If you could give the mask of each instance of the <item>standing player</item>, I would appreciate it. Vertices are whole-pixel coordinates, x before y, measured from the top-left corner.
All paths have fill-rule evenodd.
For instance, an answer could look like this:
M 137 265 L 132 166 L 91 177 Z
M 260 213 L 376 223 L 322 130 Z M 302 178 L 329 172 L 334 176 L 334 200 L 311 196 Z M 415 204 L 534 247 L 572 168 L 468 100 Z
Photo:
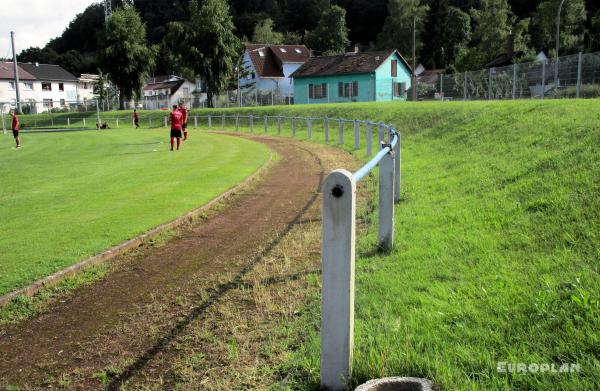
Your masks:
M 182 113 L 178 109 L 178 105 L 173 105 L 173 109 L 170 114 L 171 130 L 170 135 L 171 151 L 175 150 L 174 149 L 174 143 L 176 138 L 177 144 L 177 151 L 180 147 L 180 143 L 182 135 Z
M 182 114 L 182 128 L 184 137 L 183 140 L 186 141 L 188 137 L 187 125 L 188 117 L 188 111 L 184 104 L 180 102 L 179 106 L 179 110 Z
M 135 108 L 133 113 L 135 128 L 138 129 L 139 127 L 139 116 L 136 109 Z
M 19 134 L 19 120 L 14 110 L 11 110 L 10 115 L 11 113 L 12 119 L 12 123 L 11 125 L 13 134 L 16 144 L 16 149 L 21 148 Z

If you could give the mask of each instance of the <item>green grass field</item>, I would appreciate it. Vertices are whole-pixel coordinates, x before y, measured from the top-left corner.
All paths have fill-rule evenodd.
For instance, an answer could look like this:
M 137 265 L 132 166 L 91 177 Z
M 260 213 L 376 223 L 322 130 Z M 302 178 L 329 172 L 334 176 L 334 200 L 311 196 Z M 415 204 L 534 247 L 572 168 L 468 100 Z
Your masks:
M 238 138 L 194 132 L 179 152 L 169 152 L 168 130 L 134 130 L 130 126 L 117 130 L 53 133 L 22 133 L 23 148 L 15 151 L 12 134 L 0 135 L 0 294 L 6 293 L 86 258 L 200 206 L 232 187 L 255 171 L 269 159 L 270 151 L 263 145 Z
M 286 114 L 382 120 L 395 124 L 403 135 L 403 197 L 395 212 L 395 247 L 390 255 L 373 254 L 376 238 L 376 224 L 358 239 L 354 368 L 353 384 L 384 376 L 413 376 L 430 378 L 442 390 L 600 390 L 600 275 L 600 100 L 557 100 L 549 101 L 357 104 L 254 109 L 253 116 Z M 283 370 L 296 373 L 291 389 L 318 389 L 319 357 L 319 301 L 316 297 L 300 328 L 312 329 L 308 341 Z M 534 364 L 579 364 L 579 373 L 498 373 L 498 362 Z M 351 151 L 352 129 L 345 130 L 345 148 Z M 324 140 L 318 124 L 314 139 Z M 338 127 L 333 127 L 331 139 L 336 140 Z M 307 138 L 301 126 L 297 137 Z M 289 125 L 282 133 L 289 135 Z

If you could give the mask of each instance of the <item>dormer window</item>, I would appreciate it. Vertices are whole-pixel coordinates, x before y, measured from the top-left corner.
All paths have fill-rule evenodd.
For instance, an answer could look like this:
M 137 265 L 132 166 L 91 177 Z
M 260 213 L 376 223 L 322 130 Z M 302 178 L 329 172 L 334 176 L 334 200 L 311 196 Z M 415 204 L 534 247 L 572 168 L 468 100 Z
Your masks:
M 288 51 L 284 48 L 280 48 L 280 51 L 284 53 L 285 53 Z
M 301 54 L 302 52 L 299 48 L 295 48 L 295 52 Z
M 259 55 L 260 57 L 264 57 L 265 55 L 263 51 L 262 50 L 258 50 Z

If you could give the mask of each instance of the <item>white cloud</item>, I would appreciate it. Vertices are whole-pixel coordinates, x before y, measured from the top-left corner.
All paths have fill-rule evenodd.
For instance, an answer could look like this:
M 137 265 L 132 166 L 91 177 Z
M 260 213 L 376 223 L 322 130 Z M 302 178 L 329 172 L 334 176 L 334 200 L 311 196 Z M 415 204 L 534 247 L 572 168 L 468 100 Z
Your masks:
M 82 12 L 90 5 L 99 1 L 97 0 L 2 0 L 2 9 L 0 13 L 0 58 L 12 57 L 10 38 L 10 32 L 15 31 L 15 41 L 17 53 L 32 46 L 43 47 L 53 38 L 60 36 L 76 15 Z

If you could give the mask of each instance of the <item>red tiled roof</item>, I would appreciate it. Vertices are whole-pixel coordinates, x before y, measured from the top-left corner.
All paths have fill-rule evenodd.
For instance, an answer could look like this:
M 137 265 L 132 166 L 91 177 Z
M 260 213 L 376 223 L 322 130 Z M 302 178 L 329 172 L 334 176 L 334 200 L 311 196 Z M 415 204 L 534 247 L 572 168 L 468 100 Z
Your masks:
M 310 50 L 304 45 L 267 45 L 246 43 L 246 50 L 259 77 L 266 77 L 283 78 L 283 63 L 304 63 L 310 56 Z M 263 56 L 260 55 L 262 51 Z
M 295 71 L 291 76 L 296 78 L 298 77 L 321 76 L 344 74 L 351 74 L 370 73 L 375 71 L 388 58 L 396 52 L 408 69 L 411 70 L 411 68 L 401 55 L 395 50 L 391 50 L 372 52 L 356 53 L 332 56 L 312 57 Z
M 10 80 L 14 79 L 14 71 L 13 62 L 0 62 L 0 79 L 10 79 Z M 18 66 L 18 72 L 20 80 L 36 80 L 36 78 L 32 75 L 26 71 L 20 66 Z

